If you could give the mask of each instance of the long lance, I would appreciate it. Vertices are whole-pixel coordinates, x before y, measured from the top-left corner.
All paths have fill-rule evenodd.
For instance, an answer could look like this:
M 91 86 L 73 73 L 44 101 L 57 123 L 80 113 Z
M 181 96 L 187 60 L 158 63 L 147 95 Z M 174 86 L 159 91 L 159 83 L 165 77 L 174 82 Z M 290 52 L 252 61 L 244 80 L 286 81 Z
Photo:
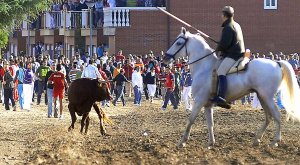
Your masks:
M 182 23 L 190 28 L 194 29 L 195 30 L 203 36 L 218 44 L 219 43 L 208 35 L 199 30 L 193 26 L 189 24 L 181 19 L 172 14 L 160 7 L 157 7 L 159 10 L 173 18 L 178 21 Z

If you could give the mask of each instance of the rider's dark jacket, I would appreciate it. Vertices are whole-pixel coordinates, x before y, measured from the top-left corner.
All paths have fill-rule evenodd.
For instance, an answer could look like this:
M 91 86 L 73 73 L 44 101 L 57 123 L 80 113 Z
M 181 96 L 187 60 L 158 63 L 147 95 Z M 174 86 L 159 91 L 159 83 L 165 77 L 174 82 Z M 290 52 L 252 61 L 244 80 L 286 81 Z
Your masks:
M 237 60 L 241 57 L 242 57 L 245 51 L 244 41 L 243 38 L 243 34 L 240 25 L 237 23 L 231 18 L 230 18 L 223 22 L 222 27 L 223 27 L 221 39 L 216 50 L 217 51 L 221 51 L 222 56 L 231 58 L 235 60 Z

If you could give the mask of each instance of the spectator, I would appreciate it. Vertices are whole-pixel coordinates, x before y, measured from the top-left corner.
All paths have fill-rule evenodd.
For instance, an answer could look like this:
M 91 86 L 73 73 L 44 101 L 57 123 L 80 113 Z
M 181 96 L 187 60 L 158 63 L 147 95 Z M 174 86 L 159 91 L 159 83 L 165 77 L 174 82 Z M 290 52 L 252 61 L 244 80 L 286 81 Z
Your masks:
M 107 0 L 108 4 L 109 2 L 109 7 L 116 7 L 116 0 Z
M 123 68 L 121 68 L 122 64 L 120 63 L 118 63 L 117 68 L 116 67 L 113 71 L 113 78 L 114 78 L 121 72 L 119 71 Z
M 45 80 L 47 90 L 48 104 L 48 118 L 51 118 L 52 116 L 52 108 L 53 100 L 52 102 L 53 98 L 53 85 L 52 83 L 48 83 L 48 80 L 50 77 L 55 71 L 55 63 L 52 63 L 52 64 L 49 71 L 47 72 Z M 57 107 L 54 111 L 54 117 L 57 118 L 58 116 Z
M 104 51 L 104 53 L 102 57 L 100 59 L 104 65 L 105 63 L 106 65 L 108 58 L 108 52 Z
M 182 75 L 183 83 L 183 102 L 184 100 L 186 110 L 189 111 L 192 109 L 191 102 L 190 104 L 189 98 L 191 98 L 192 91 L 191 88 L 192 83 L 192 79 L 190 71 L 189 65 L 186 65 L 184 71 Z
M 4 64 L 4 73 L 3 80 L 4 96 L 4 100 L 5 108 L 6 110 L 10 110 L 9 105 L 9 100 L 11 101 L 12 105 L 14 111 L 16 111 L 16 107 L 13 95 L 13 91 L 14 87 L 13 77 L 10 71 L 9 70 L 9 65 L 7 61 L 5 61 Z
M 14 79 L 14 80 L 16 83 L 14 84 L 18 84 L 17 87 L 19 98 L 19 102 L 21 110 L 23 110 L 24 100 L 23 85 L 24 78 L 25 72 L 24 65 L 22 61 L 19 64 L 19 68 L 17 72 L 16 71 L 16 75 Z
M 45 84 L 45 79 L 47 72 L 51 69 L 49 68 L 51 67 L 47 66 L 47 62 L 48 61 L 44 60 L 43 59 L 42 66 L 39 67 L 36 72 L 35 75 L 38 79 L 38 88 L 37 105 L 39 105 L 41 101 L 42 92 L 43 94 L 44 92 L 45 86 L 46 82 Z M 47 106 L 47 94 L 45 94 L 45 103 Z
M 145 80 L 146 82 L 149 93 L 150 101 L 152 104 L 154 96 L 156 92 L 156 85 L 158 77 L 159 76 L 155 73 L 155 69 L 153 66 L 150 71 L 150 72 L 147 73 L 146 76 Z
M 56 72 L 53 73 L 48 80 L 49 85 L 50 84 L 53 84 L 53 90 L 54 106 L 55 110 L 57 106 L 56 104 L 57 98 L 59 98 L 60 108 L 60 114 L 59 119 L 63 119 L 62 113 L 63 109 L 63 105 L 62 100 L 64 96 L 65 86 L 68 88 L 67 81 L 66 83 L 65 75 L 61 72 L 61 64 L 57 64 L 56 68 Z
M 69 73 L 69 77 L 71 84 L 76 78 L 77 72 L 80 70 L 77 69 L 77 65 L 75 64 L 73 64 L 72 68 Z
M 181 96 L 181 90 L 180 88 L 181 84 L 180 86 L 181 82 L 181 75 L 179 70 L 177 69 L 180 69 L 176 66 L 174 67 L 173 68 L 174 80 L 175 88 L 173 93 L 174 93 L 175 98 L 177 102 L 177 104 L 180 104 Z
M 168 67 L 167 66 L 166 73 L 167 73 L 166 76 L 166 80 L 165 85 L 166 89 L 166 93 L 163 106 L 162 105 L 162 110 L 166 110 L 166 108 L 168 104 L 169 100 L 171 100 L 172 105 L 173 103 L 174 110 L 178 110 L 177 103 L 176 99 L 174 95 L 175 84 L 174 82 L 175 78 L 173 73 L 172 73 L 170 68 Z
M 28 112 L 31 108 L 31 104 L 32 100 L 31 98 L 33 97 L 33 91 L 34 85 L 33 87 L 34 81 L 33 82 L 34 74 L 32 70 L 32 63 L 28 62 L 27 65 L 24 77 L 23 84 L 24 101 L 24 107 L 23 105 L 24 110 L 28 110 Z
M 97 49 L 97 57 L 101 57 L 100 58 L 104 55 L 104 49 L 103 44 L 102 44 L 98 46 Z M 102 12 L 103 12 L 103 11 L 102 10 Z
M 3 82 L 3 77 L 5 72 L 2 61 L 0 58 L 0 103 L 2 103 L 2 92 L 3 84 L 2 86 Z
M 116 95 L 117 95 L 115 99 L 112 103 L 115 107 L 116 105 L 116 103 L 119 98 L 121 98 L 123 105 L 123 106 L 127 106 L 126 105 L 124 98 L 124 91 L 125 83 L 128 82 L 129 82 L 124 75 L 124 70 L 122 69 L 120 69 L 120 73 L 112 80 L 115 82 L 116 82 Z
M 125 60 L 125 66 L 124 64 L 123 68 L 125 72 L 125 77 L 130 81 L 132 78 L 132 74 L 134 69 L 132 65 L 131 64 L 130 60 L 128 59 Z M 125 91 L 126 95 L 127 93 L 129 97 L 131 97 L 132 89 L 132 88 L 130 84 L 127 85 L 126 83 Z
M 143 87 L 143 79 L 140 72 L 140 68 L 138 67 L 136 67 L 134 72 L 132 74 L 132 86 L 134 90 L 134 105 L 138 105 L 141 106 L 142 91 Z
M 82 78 L 98 79 L 102 79 L 103 81 L 103 79 L 97 68 L 97 66 L 96 68 L 93 64 L 93 60 L 90 60 L 88 66 L 84 69 L 82 74 L 81 77 Z
M 95 4 L 95 22 L 94 26 L 97 27 L 101 27 L 103 24 L 103 0 L 97 0 L 97 2 Z
M 117 63 L 119 62 L 123 62 L 121 61 L 125 59 L 125 57 L 123 54 L 123 51 L 121 50 L 120 49 L 118 53 L 115 57 L 115 59 Z

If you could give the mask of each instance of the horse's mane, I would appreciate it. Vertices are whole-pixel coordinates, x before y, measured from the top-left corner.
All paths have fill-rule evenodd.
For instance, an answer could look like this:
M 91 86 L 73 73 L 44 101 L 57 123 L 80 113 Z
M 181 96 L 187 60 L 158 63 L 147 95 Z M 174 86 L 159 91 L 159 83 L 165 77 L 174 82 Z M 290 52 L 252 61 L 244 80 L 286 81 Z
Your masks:
M 213 50 L 208 43 L 206 39 L 202 37 L 200 33 L 194 33 L 196 34 L 188 32 L 187 33 L 188 36 L 196 38 L 198 40 L 203 44 L 204 48 L 206 48 L 212 50 Z

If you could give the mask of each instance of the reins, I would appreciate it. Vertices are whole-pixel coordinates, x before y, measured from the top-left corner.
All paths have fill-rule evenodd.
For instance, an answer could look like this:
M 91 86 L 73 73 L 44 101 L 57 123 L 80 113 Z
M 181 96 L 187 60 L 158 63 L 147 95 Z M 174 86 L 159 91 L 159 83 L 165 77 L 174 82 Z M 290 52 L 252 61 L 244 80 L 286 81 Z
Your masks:
M 217 51 L 215 49 L 214 51 L 204 56 L 199 59 L 196 60 L 192 62 L 187 63 L 186 65 L 190 65 L 195 63 L 213 54 Z

